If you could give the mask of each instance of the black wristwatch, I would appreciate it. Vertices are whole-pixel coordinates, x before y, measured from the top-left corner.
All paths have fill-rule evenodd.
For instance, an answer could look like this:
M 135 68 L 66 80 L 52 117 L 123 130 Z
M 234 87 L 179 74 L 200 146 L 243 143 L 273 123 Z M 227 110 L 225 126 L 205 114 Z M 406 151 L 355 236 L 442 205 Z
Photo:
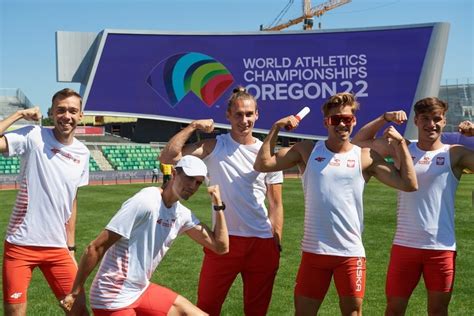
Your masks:
M 75 245 L 73 246 L 69 246 L 67 247 L 69 251 L 74 251 L 74 253 L 77 249 Z
M 221 211 L 225 210 L 226 206 L 224 202 L 222 202 L 222 205 L 214 205 L 213 207 L 214 211 L 219 211 L 223 210 Z

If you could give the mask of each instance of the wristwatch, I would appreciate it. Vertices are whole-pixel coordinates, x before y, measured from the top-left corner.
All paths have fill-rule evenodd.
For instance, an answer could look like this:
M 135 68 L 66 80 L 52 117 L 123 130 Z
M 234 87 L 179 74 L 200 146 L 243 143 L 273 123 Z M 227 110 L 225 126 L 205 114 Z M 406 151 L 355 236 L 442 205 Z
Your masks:
M 225 210 L 226 206 L 224 202 L 222 202 L 222 205 L 214 205 L 213 207 L 214 211 L 219 211 L 223 210 L 221 211 Z
M 68 246 L 68 250 L 70 251 L 74 251 L 74 253 L 77 249 L 75 245 L 73 246 Z

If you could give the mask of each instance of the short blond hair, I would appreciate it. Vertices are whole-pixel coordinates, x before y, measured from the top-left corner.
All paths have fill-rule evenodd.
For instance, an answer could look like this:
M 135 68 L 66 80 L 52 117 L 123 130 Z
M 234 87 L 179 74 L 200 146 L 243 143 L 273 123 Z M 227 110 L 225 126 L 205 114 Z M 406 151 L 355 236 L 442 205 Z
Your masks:
M 343 93 L 338 93 L 330 97 L 323 105 L 321 109 L 324 115 L 324 118 L 328 116 L 331 109 L 341 107 L 347 106 L 351 106 L 351 110 L 353 114 L 359 109 L 359 104 L 357 101 L 355 96 L 351 93 L 345 92 L 341 92 Z

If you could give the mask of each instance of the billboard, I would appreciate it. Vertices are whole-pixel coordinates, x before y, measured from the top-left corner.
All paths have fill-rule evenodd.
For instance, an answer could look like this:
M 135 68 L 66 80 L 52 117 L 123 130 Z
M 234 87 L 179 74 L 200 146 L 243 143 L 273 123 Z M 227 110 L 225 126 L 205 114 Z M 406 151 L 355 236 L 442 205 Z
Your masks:
M 320 107 L 329 96 L 339 92 L 353 92 L 361 104 L 356 129 L 387 110 L 403 109 L 409 114 L 415 100 L 428 95 L 437 95 L 449 28 L 445 22 L 405 26 L 324 31 L 273 32 L 218 34 L 194 34 L 109 30 L 102 32 L 90 72 L 85 85 L 84 101 L 86 115 L 120 115 L 183 122 L 205 118 L 213 118 L 218 127 L 229 127 L 225 114 L 228 99 L 235 86 L 242 85 L 257 98 L 259 115 L 255 130 L 263 132 L 269 130 L 274 122 L 282 117 L 296 113 L 305 106 L 310 106 L 311 112 L 294 132 L 281 134 L 318 139 L 325 138 L 326 132 Z

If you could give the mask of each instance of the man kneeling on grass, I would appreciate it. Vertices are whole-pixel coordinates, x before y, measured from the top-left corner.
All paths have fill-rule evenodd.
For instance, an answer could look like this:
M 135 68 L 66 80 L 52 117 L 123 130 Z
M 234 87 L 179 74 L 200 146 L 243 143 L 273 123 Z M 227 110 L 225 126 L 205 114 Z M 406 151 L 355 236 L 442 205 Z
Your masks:
M 143 189 L 123 204 L 121 208 L 95 240 L 88 245 L 81 259 L 72 292 L 60 303 L 65 310 L 71 310 L 77 296 L 83 288 L 86 279 L 102 258 L 102 262 L 90 289 L 90 303 L 95 315 L 204 315 L 206 314 L 185 298 L 166 288 L 149 282 L 152 274 L 178 235 L 184 232 L 195 241 L 219 254 L 227 254 L 229 242 L 227 228 L 223 212 L 225 205 L 221 199 L 218 185 L 208 188 L 215 210 L 215 226 L 213 231 L 199 221 L 189 209 L 180 204 L 179 200 L 186 200 L 196 192 L 208 173 L 206 166 L 199 158 L 192 156 L 184 156 L 177 164 L 171 179 L 163 188 L 151 187 Z

